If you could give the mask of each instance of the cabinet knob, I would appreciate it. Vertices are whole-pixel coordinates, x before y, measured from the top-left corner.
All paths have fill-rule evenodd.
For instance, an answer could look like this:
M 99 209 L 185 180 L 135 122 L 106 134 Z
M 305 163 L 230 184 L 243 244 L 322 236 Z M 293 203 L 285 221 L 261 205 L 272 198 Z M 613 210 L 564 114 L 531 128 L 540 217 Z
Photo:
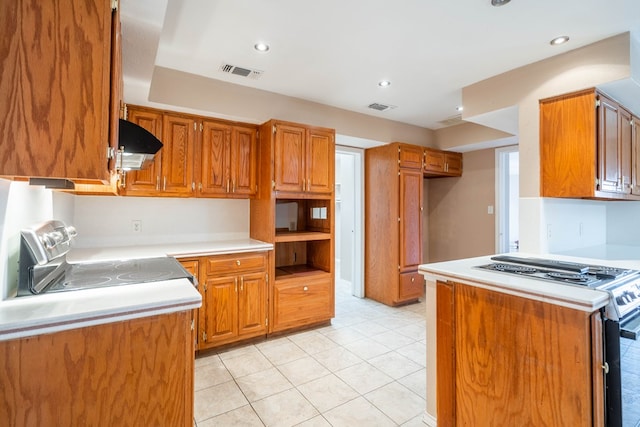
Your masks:
M 236 260 L 237 267 L 238 266 L 242 265 L 241 264 L 241 261 L 240 260 Z
M 415 279 L 413 276 L 411 279 L 412 284 L 414 282 L 415 280 Z
M 308 287 L 306 286 L 304 286 L 303 289 L 303 291 L 308 291 Z

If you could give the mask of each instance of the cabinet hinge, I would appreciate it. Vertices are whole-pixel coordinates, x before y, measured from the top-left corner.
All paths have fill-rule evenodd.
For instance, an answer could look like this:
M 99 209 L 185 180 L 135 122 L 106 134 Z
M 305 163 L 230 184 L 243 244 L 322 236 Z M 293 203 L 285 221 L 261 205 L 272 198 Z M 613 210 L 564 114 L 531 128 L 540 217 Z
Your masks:
M 195 328 L 195 322 L 192 318 L 191 325 L 191 330 L 193 331 Z
M 203 285 L 203 289 L 205 293 L 207 290 L 207 285 L 206 283 Z
M 111 0 L 111 7 L 112 11 L 116 11 L 118 8 L 118 0 Z
M 398 218 L 398 222 L 401 222 L 401 218 L 399 216 Z
M 596 188 L 598 188 L 600 184 L 600 181 L 597 177 L 595 180 L 595 184 Z
M 275 180 L 272 180 L 272 189 L 275 190 L 276 186 Z
M 265 275 L 265 279 L 267 284 L 269 283 L 269 276 L 267 272 Z
M 197 123 L 195 122 L 193 123 L 194 131 L 197 131 Z
M 272 128 L 273 135 L 274 134 L 276 133 L 276 125 L 273 125 Z
M 265 318 L 265 326 L 268 326 L 268 318 Z
M 596 108 L 600 107 L 600 100 L 598 99 L 597 98 L 595 102 L 595 106 Z
M 207 342 L 207 336 L 206 331 L 203 331 L 202 337 L 203 341 L 203 342 Z
M 124 102 L 122 109 L 123 107 L 123 116 L 124 120 L 128 120 L 128 105 L 125 103 Z

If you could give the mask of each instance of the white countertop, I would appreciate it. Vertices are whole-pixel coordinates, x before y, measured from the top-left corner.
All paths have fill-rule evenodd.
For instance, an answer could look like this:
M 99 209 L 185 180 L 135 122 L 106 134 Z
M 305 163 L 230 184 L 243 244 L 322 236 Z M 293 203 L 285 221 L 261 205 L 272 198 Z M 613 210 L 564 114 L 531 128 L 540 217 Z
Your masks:
M 201 295 L 188 279 L 162 281 L 46 294 L 8 299 L 0 302 L 0 341 L 37 335 L 88 326 L 193 309 L 201 306 Z M 179 243 L 118 247 L 92 248 L 74 248 L 67 255 L 67 261 L 71 263 L 89 262 L 170 256 L 181 258 L 269 250 L 273 249 L 273 245 L 248 238 L 235 240 L 189 243 Z
M 67 255 L 67 261 L 71 263 L 103 261 L 126 259 L 171 256 L 178 258 L 183 258 L 258 251 L 270 250 L 274 248 L 272 244 L 248 238 L 244 239 L 188 243 L 173 243 L 149 245 L 94 248 L 72 248 Z
M 607 305 L 610 296 L 607 292 L 573 285 L 565 285 L 490 271 L 474 268 L 480 265 L 491 263 L 491 256 L 480 257 L 420 265 L 418 270 L 429 280 L 451 280 L 496 291 L 585 311 L 592 312 Z M 640 262 L 631 260 L 617 261 L 544 254 L 534 254 L 512 253 L 512 256 L 525 257 L 548 258 L 597 265 L 602 265 L 624 267 L 634 269 L 640 269 Z
M 163 281 L 98 288 L 83 290 L 37 295 L 10 299 L 0 302 L 0 341 L 37 335 L 71 329 L 193 309 L 201 306 L 201 295 L 188 279 L 176 279 Z

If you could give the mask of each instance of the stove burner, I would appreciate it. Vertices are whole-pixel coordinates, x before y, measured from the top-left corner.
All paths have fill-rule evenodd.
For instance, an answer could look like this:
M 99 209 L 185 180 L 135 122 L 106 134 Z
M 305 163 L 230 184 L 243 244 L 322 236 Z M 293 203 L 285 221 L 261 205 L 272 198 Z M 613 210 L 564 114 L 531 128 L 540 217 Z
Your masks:
M 492 264 L 492 268 L 499 271 L 506 272 L 524 274 L 532 274 L 538 271 L 534 268 L 525 266 L 519 266 L 508 264 Z
M 168 278 L 172 275 L 172 271 L 130 271 L 118 275 L 116 279 L 126 282 L 158 281 Z
M 563 280 L 567 280 L 573 282 L 581 283 L 585 283 L 591 280 L 587 275 L 584 274 L 572 273 L 552 272 L 548 272 L 545 274 L 551 278 Z
M 75 278 L 66 281 L 62 283 L 62 289 L 72 289 L 80 287 L 96 287 L 108 284 L 112 279 L 108 277 L 73 277 Z

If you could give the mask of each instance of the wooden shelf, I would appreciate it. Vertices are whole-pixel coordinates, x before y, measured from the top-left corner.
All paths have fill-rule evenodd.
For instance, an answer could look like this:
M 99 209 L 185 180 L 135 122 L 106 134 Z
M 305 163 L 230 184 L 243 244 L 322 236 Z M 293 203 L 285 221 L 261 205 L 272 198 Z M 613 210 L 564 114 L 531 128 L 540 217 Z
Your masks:
M 275 272 L 276 276 L 276 280 L 304 277 L 323 275 L 327 275 L 331 273 L 305 264 L 301 265 L 296 265 L 276 267 Z
M 306 231 L 277 231 L 275 238 L 275 242 L 295 242 L 308 241 L 327 240 L 331 240 L 331 233 L 320 232 Z

